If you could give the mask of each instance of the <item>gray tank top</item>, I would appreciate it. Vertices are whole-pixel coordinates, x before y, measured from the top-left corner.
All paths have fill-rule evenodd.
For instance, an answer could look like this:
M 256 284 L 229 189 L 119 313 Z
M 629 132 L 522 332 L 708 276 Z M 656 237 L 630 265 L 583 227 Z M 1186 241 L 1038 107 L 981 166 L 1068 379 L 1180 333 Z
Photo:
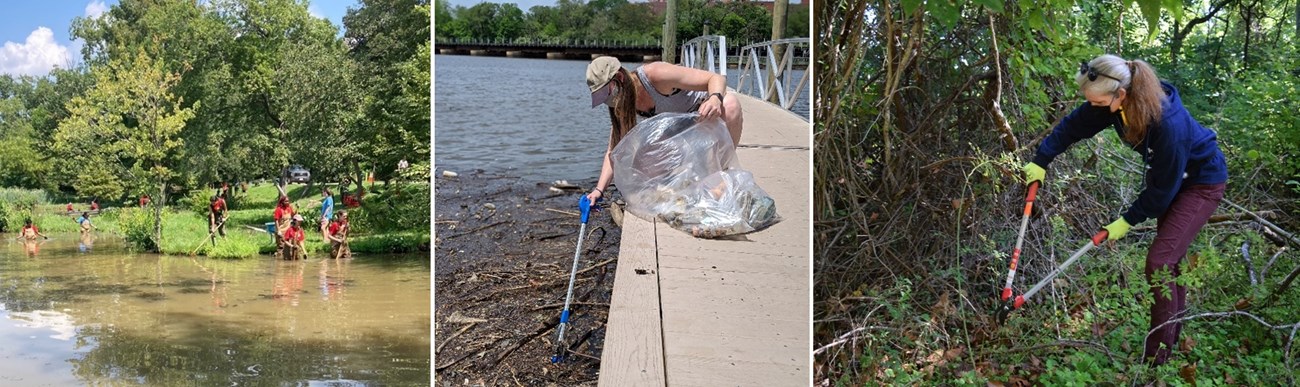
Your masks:
M 710 94 L 706 91 L 696 91 L 676 89 L 669 95 L 663 95 L 656 89 L 651 84 L 643 70 L 643 67 L 639 67 L 635 70 L 642 85 L 653 100 L 655 104 L 654 108 L 649 114 L 651 115 L 670 112 L 677 113 L 693 113 L 697 111 L 700 105 Z M 638 112 L 642 115 L 645 116 L 643 112 Z

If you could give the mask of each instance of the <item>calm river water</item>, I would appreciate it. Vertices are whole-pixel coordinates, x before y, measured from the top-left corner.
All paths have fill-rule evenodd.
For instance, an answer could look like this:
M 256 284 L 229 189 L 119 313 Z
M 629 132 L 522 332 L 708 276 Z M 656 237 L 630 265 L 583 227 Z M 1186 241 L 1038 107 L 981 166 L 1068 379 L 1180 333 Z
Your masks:
M 120 239 L 109 237 L 83 242 L 74 234 L 56 234 L 48 241 L 37 245 L 7 239 L 0 243 L 0 375 L 0 385 L 260 385 L 327 385 L 331 386 L 428 385 L 430 368 L 430 269 L 428 257 L 363 257 L 338 261 L 314 260 L 289 262 L 263 257 L 236 261 L 126 253 Z
M 462 172 L 480 169 L 490 172 L 522 177 L 525 181 L 584 180 L 598 177 L 603 154 L 608 143 L 609 118 L 607 108 L 590 109 L 590 92 L 585 83 L 585 70 L 589 61 L 435 55 L 435 101 L 434 113 L 435 163 L 438 168 Z M 794 109 L 806 118 L 808 110 L 807 93 L 811 85 L 805 85 L 804 94 Z M 729 69 L 729 83 L 733 88 L 740 77 L 740 70 Z M 627 63 L 624 67 L 635 68 L 641 63 Z M 794 75 L 796 81 L 803 72 Z

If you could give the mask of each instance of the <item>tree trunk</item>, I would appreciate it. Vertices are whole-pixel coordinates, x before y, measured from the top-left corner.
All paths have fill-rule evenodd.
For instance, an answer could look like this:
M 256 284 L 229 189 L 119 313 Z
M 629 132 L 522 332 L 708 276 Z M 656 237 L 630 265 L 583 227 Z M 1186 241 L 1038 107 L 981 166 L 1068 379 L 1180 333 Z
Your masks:
M 771 40 L 779 40 L 783 38 L 787 23 L 787 12 L 789 0 L 775 0 L 772 15 L 772 31 Z M 770 89 L 781 76 L 782 66 L 778 65 L 768 71 L 767 84 Z M 784 45 L 774 45 L 771 52 L 777 63 L 781 63 L 784 56 Z M 779 104 L 780 96 L 775 90 L 768 99 L 769 102 Z
M 671 63 L 676 63 L 676 44 L 677 21 L 676 0 L 666 0 L 666 6 L 665 19 L 664 23 L 661 55 L 664 62 Z
M 163 208 L 167 202 L 167 192 L 166 181 L 159 183 L 160 190 L 157 196 L 160 200 L 153 202 L 154 215 L 153 240 L 157 252 L 161 253 L 161 216 Z

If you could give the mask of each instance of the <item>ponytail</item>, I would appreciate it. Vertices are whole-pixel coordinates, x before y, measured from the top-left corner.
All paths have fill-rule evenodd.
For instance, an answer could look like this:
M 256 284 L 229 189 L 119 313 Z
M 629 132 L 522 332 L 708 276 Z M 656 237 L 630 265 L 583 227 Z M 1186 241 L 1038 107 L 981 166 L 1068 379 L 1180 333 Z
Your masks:
M 614 96 L 615 100 L 613 106 L 608 108 L 611 121 L 611 131 L 609 143 L 609 151 L 613 149 L 621 140 L 636 124 L 636 98 L 639 79 L 633 74 L 621 68 L 617 71 L 624 76 L 620 77 L 616 76 L 611 82 L 615 82 L 619 88 L 618 95 Z
M 1126 99 L 1121 103 L 1125 119 L 1124 140 L 1131 144 L 1139 144 L 1145 139 L 1147 131 L 1152 125 L 1159 124 L 1163 111 L 1163 101 L 1167 98 L 1158 76 L 1151 65 L 1141 60 L 1127 61 L 1117 56 L 1107 54 L 1095 58 L 1088 63 L 1088 68 L 1100 75 L 1090 79 L 1088 73 L 1082 72 L 1076 76 L 1076 82 L 1081 89 L 1097 94 L 1106 93 L 1117 97 L 1120 89 L 1126 90 Z
M 1144 139 L 1148 129 L 1153 125 L 1159 124 L 1163 113 L 1163 102 L 1167 98 L 1159 79 L 1152 66 L 1143 60 L 1133 60 L 1126 62 L 1131 73 L 1131 81 L 1127 89 L 1127 96 L 1122 104 L 1127 119 L 1125 131 L 1125 140 L 1131 144 L 1138 144 Z

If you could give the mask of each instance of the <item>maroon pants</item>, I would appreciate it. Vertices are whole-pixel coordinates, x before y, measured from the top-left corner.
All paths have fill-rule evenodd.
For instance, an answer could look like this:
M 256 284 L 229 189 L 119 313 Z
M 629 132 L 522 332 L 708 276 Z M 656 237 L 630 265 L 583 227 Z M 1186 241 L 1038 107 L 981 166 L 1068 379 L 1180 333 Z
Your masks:
M 1225 184 L 1183 186 L 1164 214 L 1158 219 L 1156 236 L 1147 254 L 1145 272 L 1147 279 L 1152 284 L 1151 291 L 1155 301 L 1151 309 L 1150 329 L 1154 329 L 1171 320 L 1182 317 L 1186 309 L 1186 289 L 1174 281 L 1180 274 L 1179 265 L 1193 240 L 1216 209 L 1224 195 Z M 1147 336 L 1144 345 L 1144 358 L 1153 364 L 1165 364 L 1177 342 L 1182 326 L 1180 322 L 1164 325 Z M 1165 283 L 1155 283 L 1159 279 L 1166 279 Z M 1157 276 L 1159 272 L 1167 273 Z

